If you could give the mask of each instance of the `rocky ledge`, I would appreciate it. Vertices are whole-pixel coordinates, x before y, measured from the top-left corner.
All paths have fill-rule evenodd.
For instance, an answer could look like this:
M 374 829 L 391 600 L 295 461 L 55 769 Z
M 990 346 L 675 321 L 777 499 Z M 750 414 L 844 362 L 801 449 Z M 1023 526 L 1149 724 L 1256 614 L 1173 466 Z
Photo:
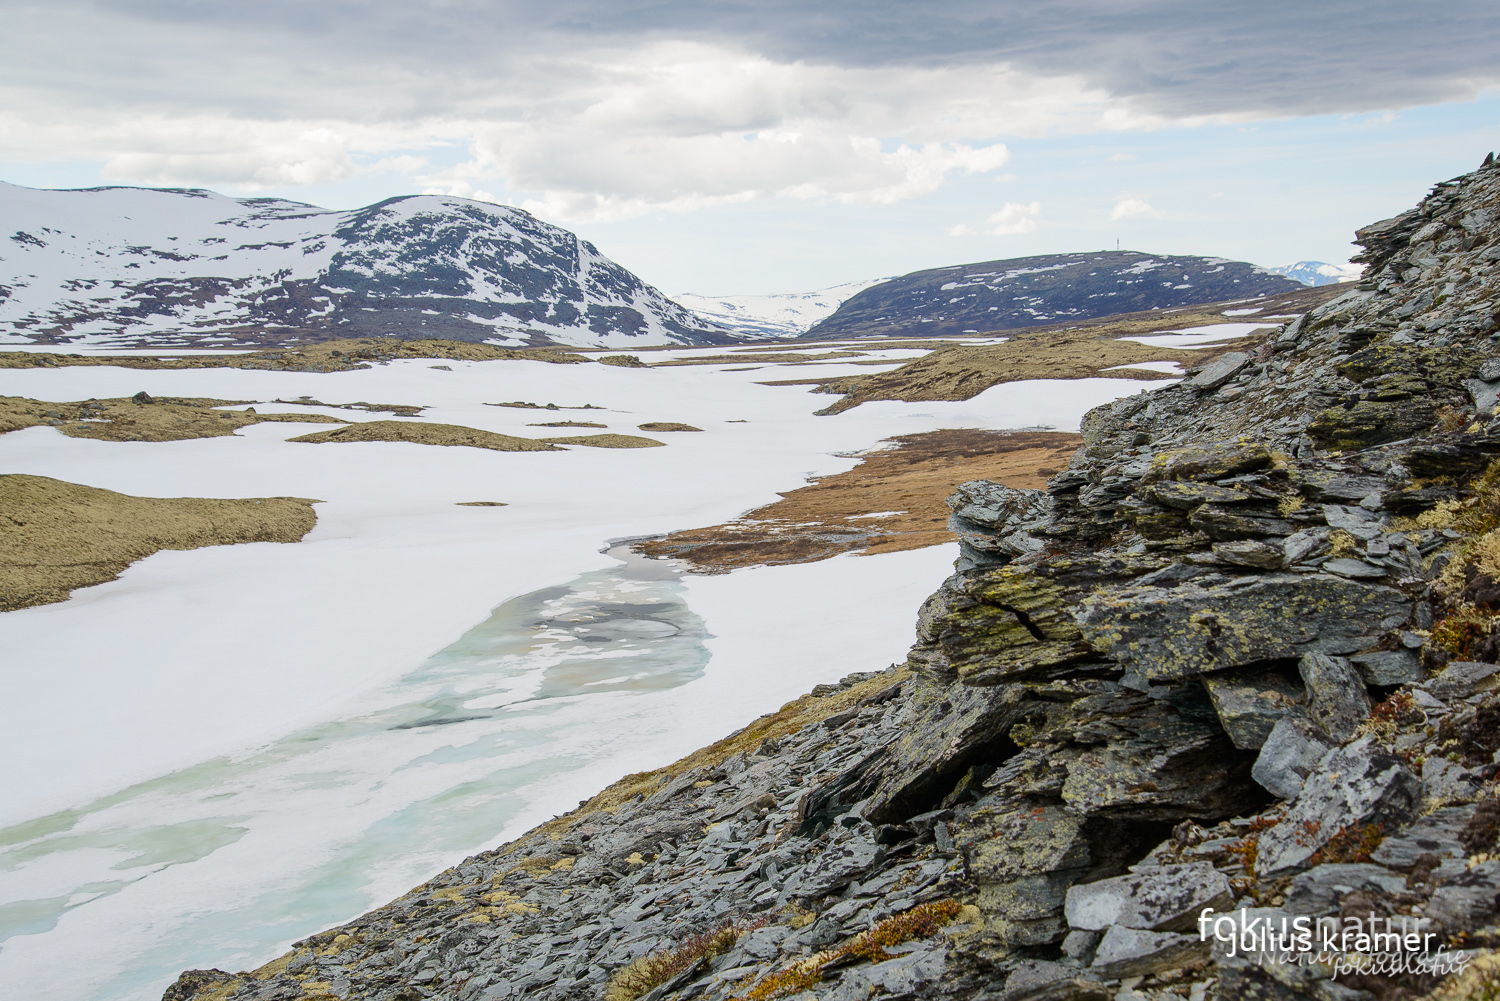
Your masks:
M 1500 172 L 1490 160 L 1478 171 L 1439 185 L 1417 209 L 1360 231 L 1367 280 L 1245 350 L 1225 355 L 1179 384 L 1092 411 L 1072 464 L 1038 492 L 970 482 L 950 500 L 963 554 L 956 573 L 920 609 L 917 644 L 902 668 L 850 677 L 671 767 L 627 779 L 571 814 L 445 872 L 390 905 L 309 939 L 254 973 L 185 972 L 166 999 L 583 999 L 620 1001 L 914 998 L 1165 1000 L 1479 997 L 1500 990 L 1500 852 L 1500 666 L 1500 419 Z M 1319 937 L 1311 950 L 1223 933 L 1225 928 L 1368 929 L 1385 920 L 1411 934 L 1397 943 Z

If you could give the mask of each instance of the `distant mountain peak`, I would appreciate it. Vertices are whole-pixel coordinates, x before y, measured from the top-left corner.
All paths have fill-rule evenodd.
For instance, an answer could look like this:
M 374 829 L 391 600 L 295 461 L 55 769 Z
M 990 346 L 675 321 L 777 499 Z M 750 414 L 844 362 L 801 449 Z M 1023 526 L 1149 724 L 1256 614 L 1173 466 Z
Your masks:
M 1292 279 L 1255 265 L 1219 257 L 1154 255 L 1133 251 L 1096 251 L 1001 260 L 923 270 L 876 284 L 853 295 L 804 335 L 813 338 L 872 336 L 949 336 L 1069 322 L 1121 313 L 1279 294 L 1304 287 Z
M 1292 264 L 1268 269 L 1273 273 L 1284 275 L 1309 286 L 1319 286 L 1357 280 L 1363 272 L 1362 265 L 1350 264 L 1337 265 L 1318 261 L 1299 261 Z
M 523 344 L 544 342 L 607 347 L 730 342 L 737 336 L 678 305 L 571 232 L 541 221 L 522 209 L 449 196 L 399 195 L 356 210 L 336 211 L 278 198 L 234 198 L 201 189 L 110 187 L 68 190 L 29 189 L 0 182 L 0 219 L 15 230 L 0 242 L 0 339 L 15 343 L 83 343 L 154 346 L 245 346 L 377 335 Z
M 891 279 L 880 278 L 846 283 L 819 290 L 755 295 L 712 296 L 682 293 L 673 297 L 675 301 L 718 325 L 750 338 L 794 337 L 805 332 L 816 323 L 832 313 L 846 300 L 860 291 Z

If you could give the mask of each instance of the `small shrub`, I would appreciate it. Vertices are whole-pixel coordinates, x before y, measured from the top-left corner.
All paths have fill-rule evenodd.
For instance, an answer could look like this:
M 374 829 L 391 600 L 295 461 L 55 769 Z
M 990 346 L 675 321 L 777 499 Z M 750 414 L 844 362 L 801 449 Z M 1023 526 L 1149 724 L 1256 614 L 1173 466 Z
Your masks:
M 1384 838 L 1383 826 L 1379 824 L 1372 824 L 1362 827 L 1351 825 L 1340 828 L 1326 844 L 1313 855 L 1309 861 L 1310 866 L 1332 863 L 1367 863 Z
M 605 990 L 605 1001 L 632 1001 L 687 969 L 701 958 L 720 955 L 730 950 L 742 935 L 766 924 L 766 918 L 740 922 L 729 921 L 684 939 L 677 947 L 666 952 L 648 954 L 623 967 L 612 976 Z
M 876 963 L 893 957 L 886 949 L 912 939 L 931 937 L 963 911 L 960 902 L 950 899 L 922 904 L 887 919 L 835 948 L 795 962 L 755 984 L 743 997 L 742 1001 L 769 1001 L 808 989 L 822 981 L 822 968 L 833 962 L 857 957 Z

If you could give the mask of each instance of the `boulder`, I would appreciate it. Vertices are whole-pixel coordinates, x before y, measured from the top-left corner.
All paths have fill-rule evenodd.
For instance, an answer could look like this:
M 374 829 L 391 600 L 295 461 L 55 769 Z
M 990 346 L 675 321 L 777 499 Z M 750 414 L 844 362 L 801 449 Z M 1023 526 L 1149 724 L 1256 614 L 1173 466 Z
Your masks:
M 1467 854 L 1461 840 L 1463 833 L 1476 812 L 1476 805 L 1447 806 L 1419 819 L 1398 834 L 1387 836 L 1371 857 L 1374 862 L 1386 867 L 1409 872 L 1423 855 L 1432 855 L 1438 859 L 1449 858 L 1462 859 Z
M 1345 829 L 1377 824 L 1389 830 L 1413 818 L 1421 799 L 1422 784 L 1401 759 L 1384 750 L 1369 736 L 1329 752 L 1306 780 L 1299 796 L 1278 825 L 1264 832 L 1259 838 L 1257 873 L 1264 878 L 1301 869 L 1332 838 Z
M 1124 667 L 1153 682 L 1180 679 L 1261 661 L 1299 657 L 1309 653 L 1349 653 L 1373 647 L 1383 633 L 1405 623 L 1410 615 L 1409 599 L 1394 589 L 1321 574 L 1303 575 L 1275 573 L 1204 585 L 1191 580 L 1172 588 L 1102 588 L 1083 600 L 1074 614 L 1084 639 L 1095 649 L 1116 659 Z
M 1142 867 L 1129 874 L 1070 887 L 1066 895 L 1065 913 L 1069 926 L 1075 929 L 1102 930 L 1115 925 L 1157 931 L 1187 931 L 1195 927 L 1198 914 L 1205 908 L 1222 909 L 1232 904 L 1233 896 L 1226 877 L 1206 861 L 1173 865 Z
M 1101 979 L 1111 980 L 1135 976 L 1143 976 L 1203 963 L 1210 958 L 1210 942 L 1204 940 L 1196 933 L 1184 934 L 1136 929 L 1116 925 L 1109 928 L 1100 943 L 1089 971 Z
M 1303 686 L 1295 684 L 1273 667 L 1249 667 L 1203 675 L 1203 682 L 1222 726 L 1236 747 L 1242 749 L 1258 749 L 1263 746 L 1278 721 L 1305 700 Z
M 1231 351 L 1225 353 L 1205 367 L 1186 384 L 1190 387 L 1201 390 L 1209 390 L 1217 387 L 1228 381 L 1241 371 L 1250 361 L 1249 355 L 1243 352 Z
M 1226 563 L 1262 569 L 1276 569 L 1281 567 L 1284 559 L 1284 551 L 1283 546 L 1247 539 L 1235 541 L 1215 543 L 1212 547 L 1213 554 Z
M 1363 680 L 1347 659 L 1311 652 L 1299 661 L 1299 671 L 1306 686 L 1308 715 L 1335 743 L 1343 743 L 1352 739 L 1358 727 L 1370 715 L 1371 705 Z
M 1344 897 L 1355 892 L 1382 894 L 1403 893 L 1407 887 L 1405 877 L 1379 865 L 1346 863 L 1320 865 L 1295 877 L 1287 891 L 1284 909 L 1292 914 L 1320 916 L 1338 914 Z
M 1353 655 L 1349 658 L 1369 685 L 1388 687 L 1420 681 L 1423 675 L 1419 656 L 1414 650 L 1402 649 L 1389 651 L 1381 650 L 1368 653 Z
M 1274 795 L 1286 800 L 1295 800 L 1300 793 L 1306 778 L 1333 746 L 1328 736 L 1301 711 L 1287 714 L 1273 726 L 1252 768 L 1252 776 L 1257 783 Z
M 1493 688 L 1500 684 L 1500 665 L 1465 661 L 1451 661 L 1441 672 L 1421 686 L 1434 695 L 1442 699 L 1464 698 L 1479 691 Z
M 1290 536 L 1296 527 L 1286 520 L 1256 511 L 1239 508 L 1229 508 L 1211 504 L 1205 504 L 1191 511 L 1189 522 L 1193 528 L 1203 531 L 1213 540 L 1226 541 L 1262 536 Z

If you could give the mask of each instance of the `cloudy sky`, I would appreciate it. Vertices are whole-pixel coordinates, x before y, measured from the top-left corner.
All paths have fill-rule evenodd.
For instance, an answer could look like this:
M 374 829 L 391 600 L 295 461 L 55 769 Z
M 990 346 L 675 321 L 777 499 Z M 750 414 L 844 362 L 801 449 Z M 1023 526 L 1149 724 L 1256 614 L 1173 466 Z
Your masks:
M 1434 182 L 1473 168 L 1500 140 L 1500 14 L 1493 0 L 1303 0 L 946 0 L 547 0 L 0 0 L 0 179 L 41 188 L 125 184 L 207 187 L 233 194 L 278 195 L 343 209 L 401 193 L 442 192 L 514 204 L 584 234 L 608 254 L 667 291 L 718 294 L 799 290 L 948 264 L 1118 245 L 1151 252 L 1219 254 L 1271 265 L 1302 259 L 1346 261 L 1352 228 L 1407 208 Z

